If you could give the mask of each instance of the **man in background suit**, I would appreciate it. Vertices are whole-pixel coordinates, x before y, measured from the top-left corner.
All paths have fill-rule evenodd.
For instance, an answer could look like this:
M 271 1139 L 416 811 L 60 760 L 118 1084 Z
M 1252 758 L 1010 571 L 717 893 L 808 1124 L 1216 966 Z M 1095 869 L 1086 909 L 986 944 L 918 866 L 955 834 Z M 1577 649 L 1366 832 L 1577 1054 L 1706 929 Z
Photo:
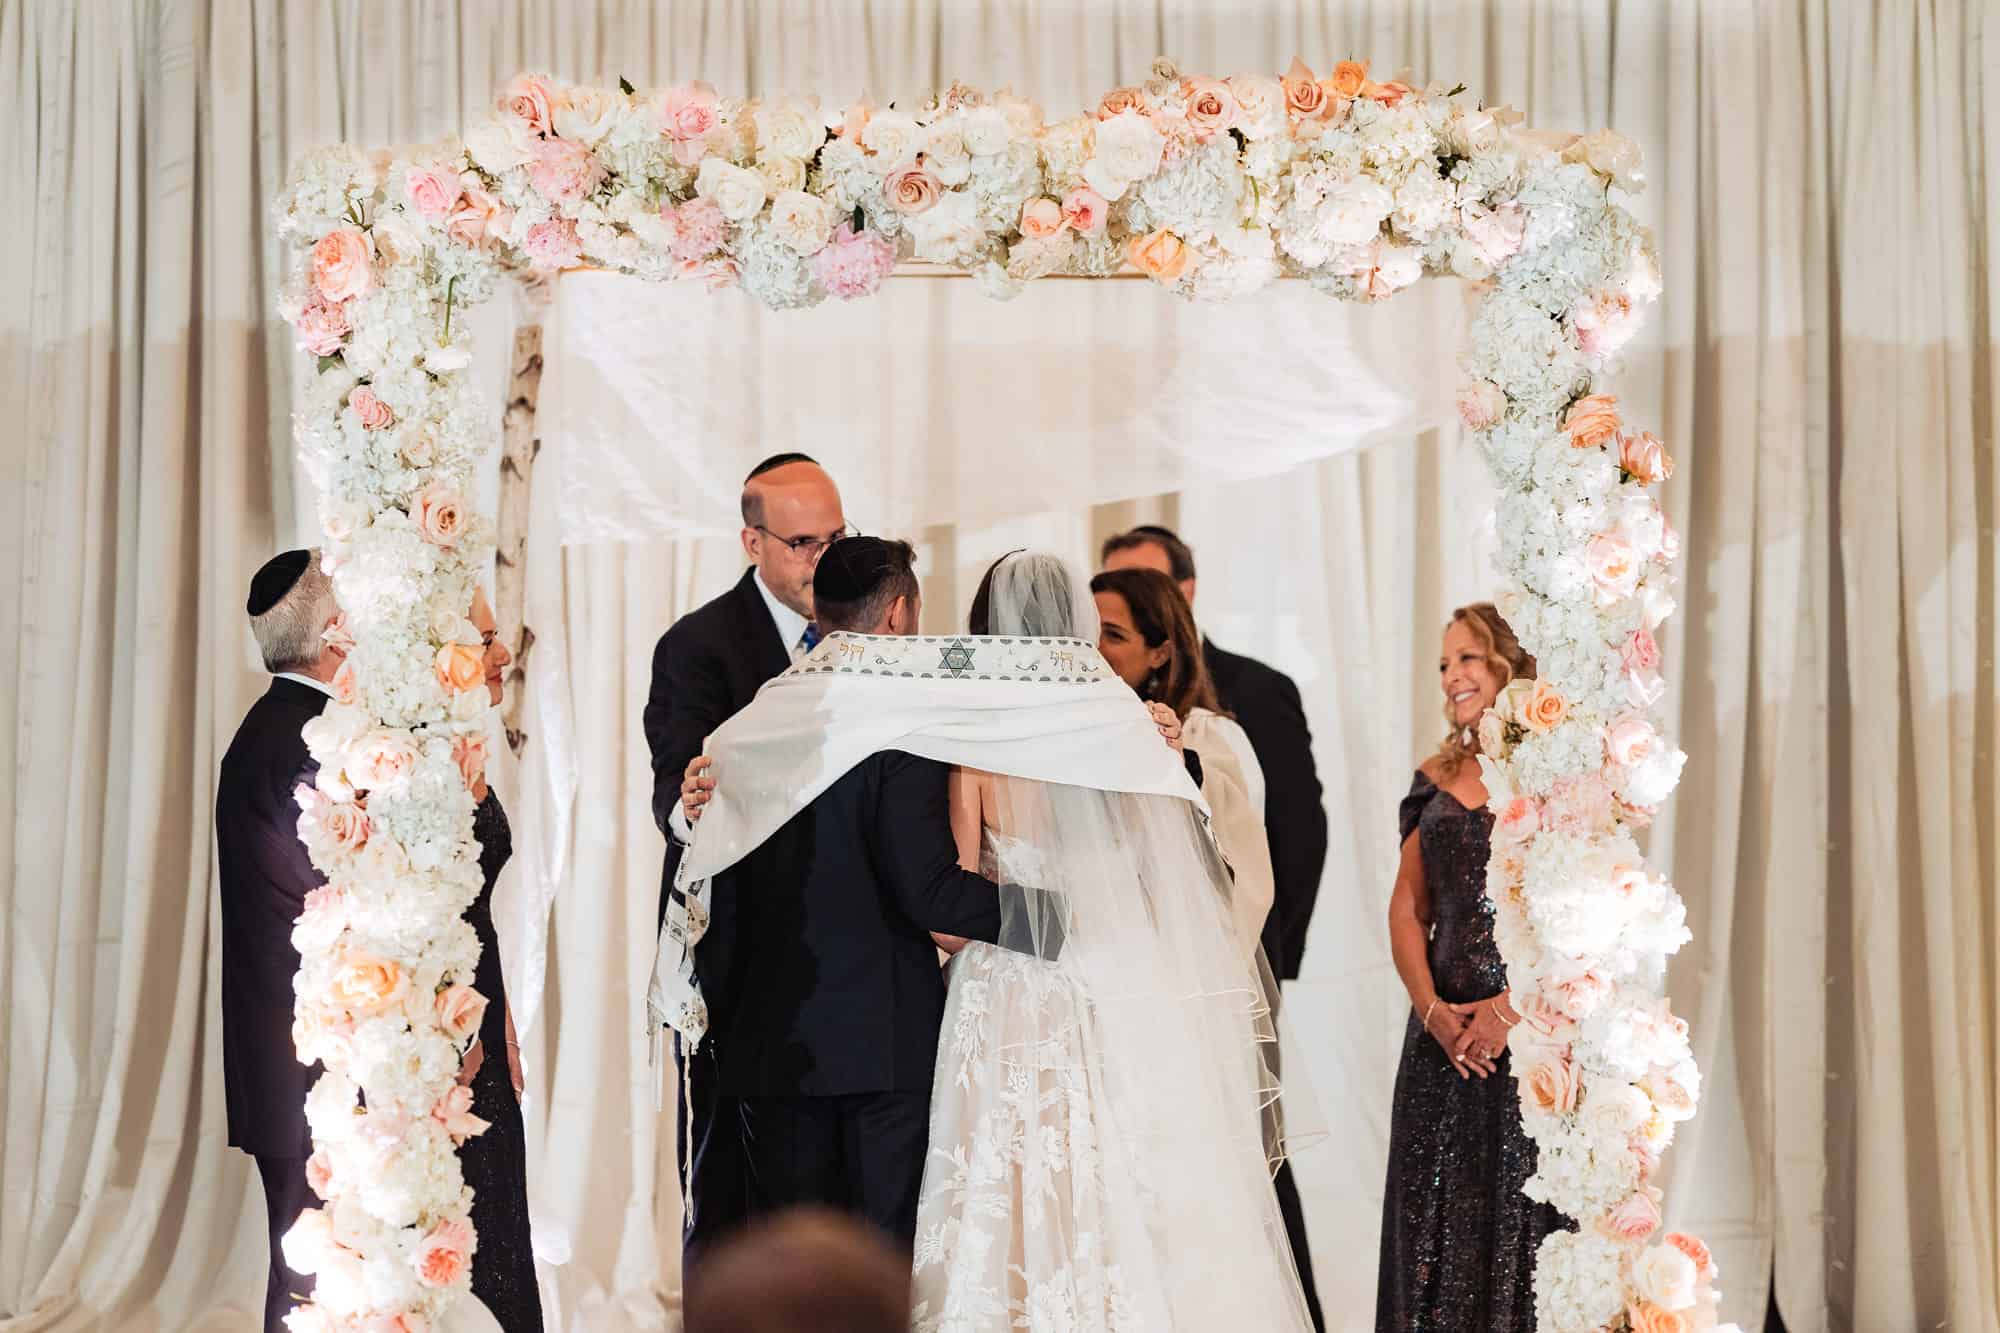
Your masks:
M 812 578 L 822 552 L 846 532 L 840 497 L 832 479 L 805 454 L 780 454 L 761 463 L 747 476 L 741 498 L 742 546 L 752 566 L 731 590 L 678 620 L 657 642 L 643 724 L 653 766 L 653 814 L 668 843 L 659 902 L 662 923 L 688 827 L 679 799 L 684 775 L 711 733 L 819 641 L 813 622 Z M 736 1106 L 716 1093 L 713 1047 L 704 1045 L 688 1071 L 688 1113 L 676 1141 L 682 1177 L 692 1183 L 685 1206 L 683 1265 L 685 1272 L 714 1240 L 744 1221 L 743 1175 Z
M 1280 981 L 1297 979 L 1327 852 L 1328 826 L 1300 692 L 1290 677 L 1259 661 L 1221 650 L 1204 636 L 1204 658 L 1224 711 L 1233 715 L 1248 737 L 1265 778 L 1265 821 L 1274 874 L 1274 902 L 1260 938 L 1270 966 Z M 1175 579 L 1190 606 L 1195 605 L 1196 567 L 1192 551 L 1171 529 L 1147 524 L 1106 540 L 1100 558 L 1105 569 L 1148 568 Z M 1315 1328 L 1324 1328 L 1296 1184 L 1288 1161 L 1280 1167 L 1275 1183 Z
M 314 783 L 317 769 L 301 736 L 303 726 L 322 712 L 344 653 L 323 637 L 338 613 L 330 580 L 319 567 L 317 551 L 291 550 L 271 559 L 253 577 L 246 608 L 271 684 L 244 717 L 221 763 L 215 810 L 221 915 L 221 999 L 225 1090 L 229 1143 L 255 1157 L 267 1200 L 271 1252 L 264 1321 L 266 1333 L 280 1333 L 293 1296 L 310 1294 L 313 1280 L 285 1267 L 280 1241 L 301 1212 L 318 1204 L 305 1179 L 311 1141 L 303 1106 L 321 1068 L 298 1063 L 292 1038 L 293 980 L 301 961 L 290 935 L 308 892 L 323 883 L 297 833 L 296 786 Z

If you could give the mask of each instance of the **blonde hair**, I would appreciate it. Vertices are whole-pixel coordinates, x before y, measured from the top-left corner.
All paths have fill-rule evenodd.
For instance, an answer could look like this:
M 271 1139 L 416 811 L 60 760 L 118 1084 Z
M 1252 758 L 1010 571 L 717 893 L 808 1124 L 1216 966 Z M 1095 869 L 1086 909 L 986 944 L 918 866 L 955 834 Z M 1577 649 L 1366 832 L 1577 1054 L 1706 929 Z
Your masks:
M 1494 671 L 1501 691 L 1514 679 L 1533 679 L 1536 675 L 1536 660 L 1522 648 L 1514 632 L 1491 602 L 1478 602 L 1455 609 L 1445 627 L 1447 633 L 1453 624 L 1465 623 L 1485 651 L 1487 661 Z M 1480 751 L 1476 729 L 1463 728 L 1457 723 L 1448 699 L 1443 706 L 1448 730 L 1434 758 L 1441 780 L 1448 781 Z

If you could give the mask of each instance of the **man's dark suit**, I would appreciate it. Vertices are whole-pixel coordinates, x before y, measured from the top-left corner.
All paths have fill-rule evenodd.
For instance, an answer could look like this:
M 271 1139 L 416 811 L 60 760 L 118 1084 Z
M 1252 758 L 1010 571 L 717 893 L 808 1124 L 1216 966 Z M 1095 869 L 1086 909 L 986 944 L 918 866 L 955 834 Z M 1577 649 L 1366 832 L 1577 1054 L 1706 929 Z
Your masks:
M 1204 657 L 1223 709 L 1234 715 L 1250 742 L 1265 778 L 1265 821 L 1274 874 L 1274 901 L 1261 936 L 1271 970 L 1282 980 L 1297 979 L 1327 852 L 1327 821 L 1300 692 L 1290 678 L 1259 661 L 1223 651 L 1204 639 Z M 1313 1277 L 1301 1203 L 1289 1161 L 1277 1172 L 1275 1186 L 1316 1329 L 1324 1326 Z
M 653 767 L 653 814 L 668 843 L 659 900 L 659 920 L 663 919 L 682 850 L 669 827 L 687 764 L 700 753 L 709 735 L 751 700 L 764 683 L 789 668 L 790 656 L 751 570 L 729 591 L 678 620 L 660 639 L 654 654 L 650 694 L 642 719 Z M 684 1267 L 724 1232 L 740 1224 L 745 1215 L 737 1117 L 733 1102 L 718 1102 L 712 1054 L 705 1045 L 687 1068 L 688 1114 L 676 1140 L 683 1179 L 691 1180 L 690 1196 L 685 1202 Z
M 290 935 L 307 893 L 323 883 L 297 833 L 296 786 L 314 782 L 317 769 L 300 734 L 305 723 L 319 715 L 328 696 L 306 684 L 274 677 L 267 691 L 248 711 L 221 763 L 215 810 L 221 910 L 221 997 L 224 1077 L 229 1144 L 255 1156 L 266 1192 L 272 1243 L 264 1326 L 275 1333 L 295 1294 L 309 1294 L 312 1280 L 284 1267 L 280 1241 L 300 1212 L 319 1203 L 306 1184 L 304 1165 L 312 1150 L 303 1104 L 321 1068 L 298 1063 L 292 1038 L 293 980 L 301 961 Z
M 741 1099 L 752 1213 L 812 1202 L 844 1209 L 876 1225 L 906 1248 L 913 1244 L 936 1050 L 947 990 L 929 931 L 993 942 L 1001 927 L 998 887 L 961 867 L 949 824 L 946 766 L 906 754 L 888 751 L 865 759 L 713 886 L 711 923 L 695 954 L 705 992 L 720 999 L 712 1039 L 723 1095 Z

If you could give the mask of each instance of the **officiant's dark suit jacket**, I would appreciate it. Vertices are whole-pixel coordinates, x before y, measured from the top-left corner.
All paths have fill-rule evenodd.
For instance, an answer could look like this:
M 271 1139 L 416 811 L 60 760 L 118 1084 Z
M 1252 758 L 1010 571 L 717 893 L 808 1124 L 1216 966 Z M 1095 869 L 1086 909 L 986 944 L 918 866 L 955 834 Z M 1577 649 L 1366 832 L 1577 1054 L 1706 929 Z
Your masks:
M 840 1097 L 867 1092 L 929 1093 L 947 988 L 930 931 L 994 942 L 1000 929 L 999 888 L 990 880 L 960 868 L 949 821 L 946 766 L 893 750 L 865 759 L 712 886 L 710 928 L 696 948 L 696 963 L 705 994 L 721 998 L 711 1035 L 725 1095 L 740 1097 Z
M 300 734 L 305 723 L 319 715 L 328 696 L 300 682 L 273 678 L 266 693 L 249 709 L 221 762 L 215 808 L 221 911 L 221 999 L 225 1097 L 230 1145 L 261 1157 L 304 1160 L 312 1151 L 303 1107 L 320 1069 L 297 1062 L 292 1037 L 294 1005 L 293 980 L 301 961 L 290 935 L 308 892 L 324 883 L 297 834 L 296 786 L 315 782 L 317 769 Z

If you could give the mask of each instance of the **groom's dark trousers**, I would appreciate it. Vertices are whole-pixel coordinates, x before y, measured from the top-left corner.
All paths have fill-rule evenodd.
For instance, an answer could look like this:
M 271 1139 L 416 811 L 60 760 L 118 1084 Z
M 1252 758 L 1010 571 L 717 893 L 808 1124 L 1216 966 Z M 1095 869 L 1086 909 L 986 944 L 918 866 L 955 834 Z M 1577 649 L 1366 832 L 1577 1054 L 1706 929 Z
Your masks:
M 993 942 L 1001 929 L 999 886 L 961 868 L 949 823 L 947 769 L 939 763 L 888 751 L 864 760 L 713 886 L 711 925 L 696 950 L 696 965 L 717 1020 L 712 1034 L 722 1096 L 740 1104 L 749 1210 L 755 1216 L 806 1203 L 826 1204 L 866 1220 L 906 1248 L 912 1244 L 925 1157 L 931 1084 L 947 988 L 930 931 Z
M 732 589 L 680 619 L 659 640 L 653 659 L 650 692 L 643 719 L 653 772 L 653 814 L 668 843 L 660 895 L 660 918 L 663 922 L 681 850 L 669 826 L 687 764 L 700 754 L 708 736 L 750 701 L 762 685 L 788 668 L 791 657 L 749 570 Z M 719 1096 L 712 1047 L 706 1046 L 689 1061 L 675 1041 L 676 1087 L 686 1087 L 686 1115 L 677 1116 L 677 1159 L 683 1178 L 692 1184 L 684 1204 L 683 1273 L 722 1235 L 739 1227 L 747 1215 L 739 1117 L 734 1101 Z

